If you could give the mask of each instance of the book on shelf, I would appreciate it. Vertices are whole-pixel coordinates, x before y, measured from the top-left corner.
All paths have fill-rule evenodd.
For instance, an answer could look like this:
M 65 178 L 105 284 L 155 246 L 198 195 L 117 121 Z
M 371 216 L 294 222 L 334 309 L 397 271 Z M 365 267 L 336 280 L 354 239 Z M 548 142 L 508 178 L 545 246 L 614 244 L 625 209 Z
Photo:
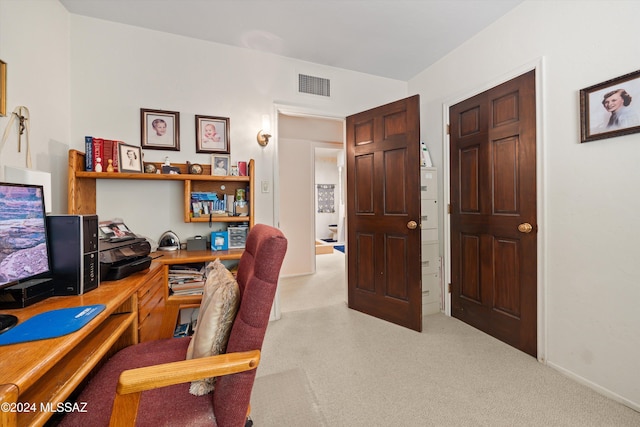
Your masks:
M 200 281 L 187 282 L 177 283 L 170 283 L 170 289 L 174 291 L 198 290 L 202 290 L 204 286 L 205 282 L 204 280 Z
M 173 290 L 171 291 L 171 295 L 179 296 L 190 295 L 202 295 L 203 293 L 203 288 L 199 288 L 201 289 L 183 290 Z
M 111 164 L 114 169 L 113 171 L 116 171 L 114 164 L 114 155 L 113 146 L 115 141 L 111 140 L 103 139 L 103 155 L 102 159 L 103 171 L 107 172 L 107 168 L 109 164 L 109 160 L 111 160 Z
M 123 143 L 122 141 L 114 140 L 112 145 L 112 156 L 114 172 L 119 172 L 119 145 Z
M 104 140 L 101 138 L 93 138 L 93 153 L 92 157 L 93 165 L 93 171 L 98 172 L 106 171 L 106 166 L 103 166 L 104 157 L 103 153 L 104 147 Z
M 203 293 L 204 286 L 206 281 L 204 265 L 200 266 L 178 265 L 173 265 L 169 268 L 168 277 L 169 288 L 173 296 L 174 295 L 199 295 Z
M 85 170 L 88 171 L 106 172 L 110 159 L 114 172 L 119 172 L 118 147 L 122 142 L 122 141 L 113 140 L 89 136 L 85 136 Z M 99 162 L 100 165 L 97 169 L 96 167 Z
M 85 136 L 85 170 L 88 171 L 93 171 L 93 137 L 91 136 Z
M 208 216 L 227 216 L 226 210 L 226 201 L 218 198 L 217 193 L 213 192 L 191 192 L 191 213 L 193 217 Z

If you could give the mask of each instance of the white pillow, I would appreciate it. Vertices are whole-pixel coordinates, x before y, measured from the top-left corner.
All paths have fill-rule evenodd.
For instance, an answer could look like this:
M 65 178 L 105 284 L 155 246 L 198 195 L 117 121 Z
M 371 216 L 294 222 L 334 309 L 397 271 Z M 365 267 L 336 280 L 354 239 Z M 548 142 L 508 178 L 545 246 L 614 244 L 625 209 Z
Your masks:
M 187 351 L 186 359 L 191 359 L 221 354 L 226 351 L 226 347 L 239 304 L 239 287 L 232 273 L 217 259 L 206 267 L 209 271 L 205 285 L 195 331 L 193 335 Z M 190 388 L 190 393 L 199 396 L 211 392 L 214 388 L 215 377 L 202 380 L 193 381 Z

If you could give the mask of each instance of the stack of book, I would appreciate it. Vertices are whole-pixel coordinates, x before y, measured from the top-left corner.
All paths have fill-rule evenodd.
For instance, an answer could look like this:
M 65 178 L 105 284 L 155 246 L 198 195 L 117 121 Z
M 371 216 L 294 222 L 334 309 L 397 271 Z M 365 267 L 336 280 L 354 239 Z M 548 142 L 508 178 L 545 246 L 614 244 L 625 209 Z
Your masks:
M 85 171 L 106 172 L 110 159 L 115 173 L 119 171 L 118 146 L 122 141 L 111 140 L 102 138 L 98 138 L 90 136 L 85 136 Z
M 202 295 L 206 279 L 204 266 L 195 267 L 193 266 L 188 266 L 176 265 L 169 268 L 169 286 L 170 290 L 173 295 Z

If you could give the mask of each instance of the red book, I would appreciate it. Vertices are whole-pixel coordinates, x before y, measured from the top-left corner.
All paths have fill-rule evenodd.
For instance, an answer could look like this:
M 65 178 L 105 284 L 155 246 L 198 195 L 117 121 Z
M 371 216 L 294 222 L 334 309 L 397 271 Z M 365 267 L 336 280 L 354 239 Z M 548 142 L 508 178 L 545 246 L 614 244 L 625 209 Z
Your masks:
M 105 139 L 103 141 L 103 153 L 102 164 L 103 172 L 106 172 L 109 165 L 109 160 L 111 160 L 113 165 L 113 145 L 114 141 Z
M 104 140 L 101 138 L 97 138 L 93 137 L 93 157 L 94 171 L 99 172 L 106 171 L 106 166 L 104 162 Z
M 114 139 L 112 146 L 112 156 L 113 162 L 114 172 L 119 172 L 119 145 L 123 142 L 121 141 L 115 141 Z

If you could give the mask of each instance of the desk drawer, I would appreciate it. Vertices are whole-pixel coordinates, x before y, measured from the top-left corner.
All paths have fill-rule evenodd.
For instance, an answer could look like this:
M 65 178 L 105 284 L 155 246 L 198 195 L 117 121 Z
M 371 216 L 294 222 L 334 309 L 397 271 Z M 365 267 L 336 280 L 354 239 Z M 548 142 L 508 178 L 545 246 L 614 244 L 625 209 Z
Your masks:
M 149 280 L 137 291 L 139 306 L 144 306 L 147 302 L 151 300 L 153 295 L 157 292 L 158 289 L 162 289 L 162 284 L 163 278 L 162 274 L 156 274 Z
M 139 341 L 141 342 L 158 339 L 161 328 L 163 313 L 165 305 L 165 295 L 163 283 L 163 275 L 159 274 L 149 281 L 148 285 L 143 286 L 138 292 L 138 319 Z

